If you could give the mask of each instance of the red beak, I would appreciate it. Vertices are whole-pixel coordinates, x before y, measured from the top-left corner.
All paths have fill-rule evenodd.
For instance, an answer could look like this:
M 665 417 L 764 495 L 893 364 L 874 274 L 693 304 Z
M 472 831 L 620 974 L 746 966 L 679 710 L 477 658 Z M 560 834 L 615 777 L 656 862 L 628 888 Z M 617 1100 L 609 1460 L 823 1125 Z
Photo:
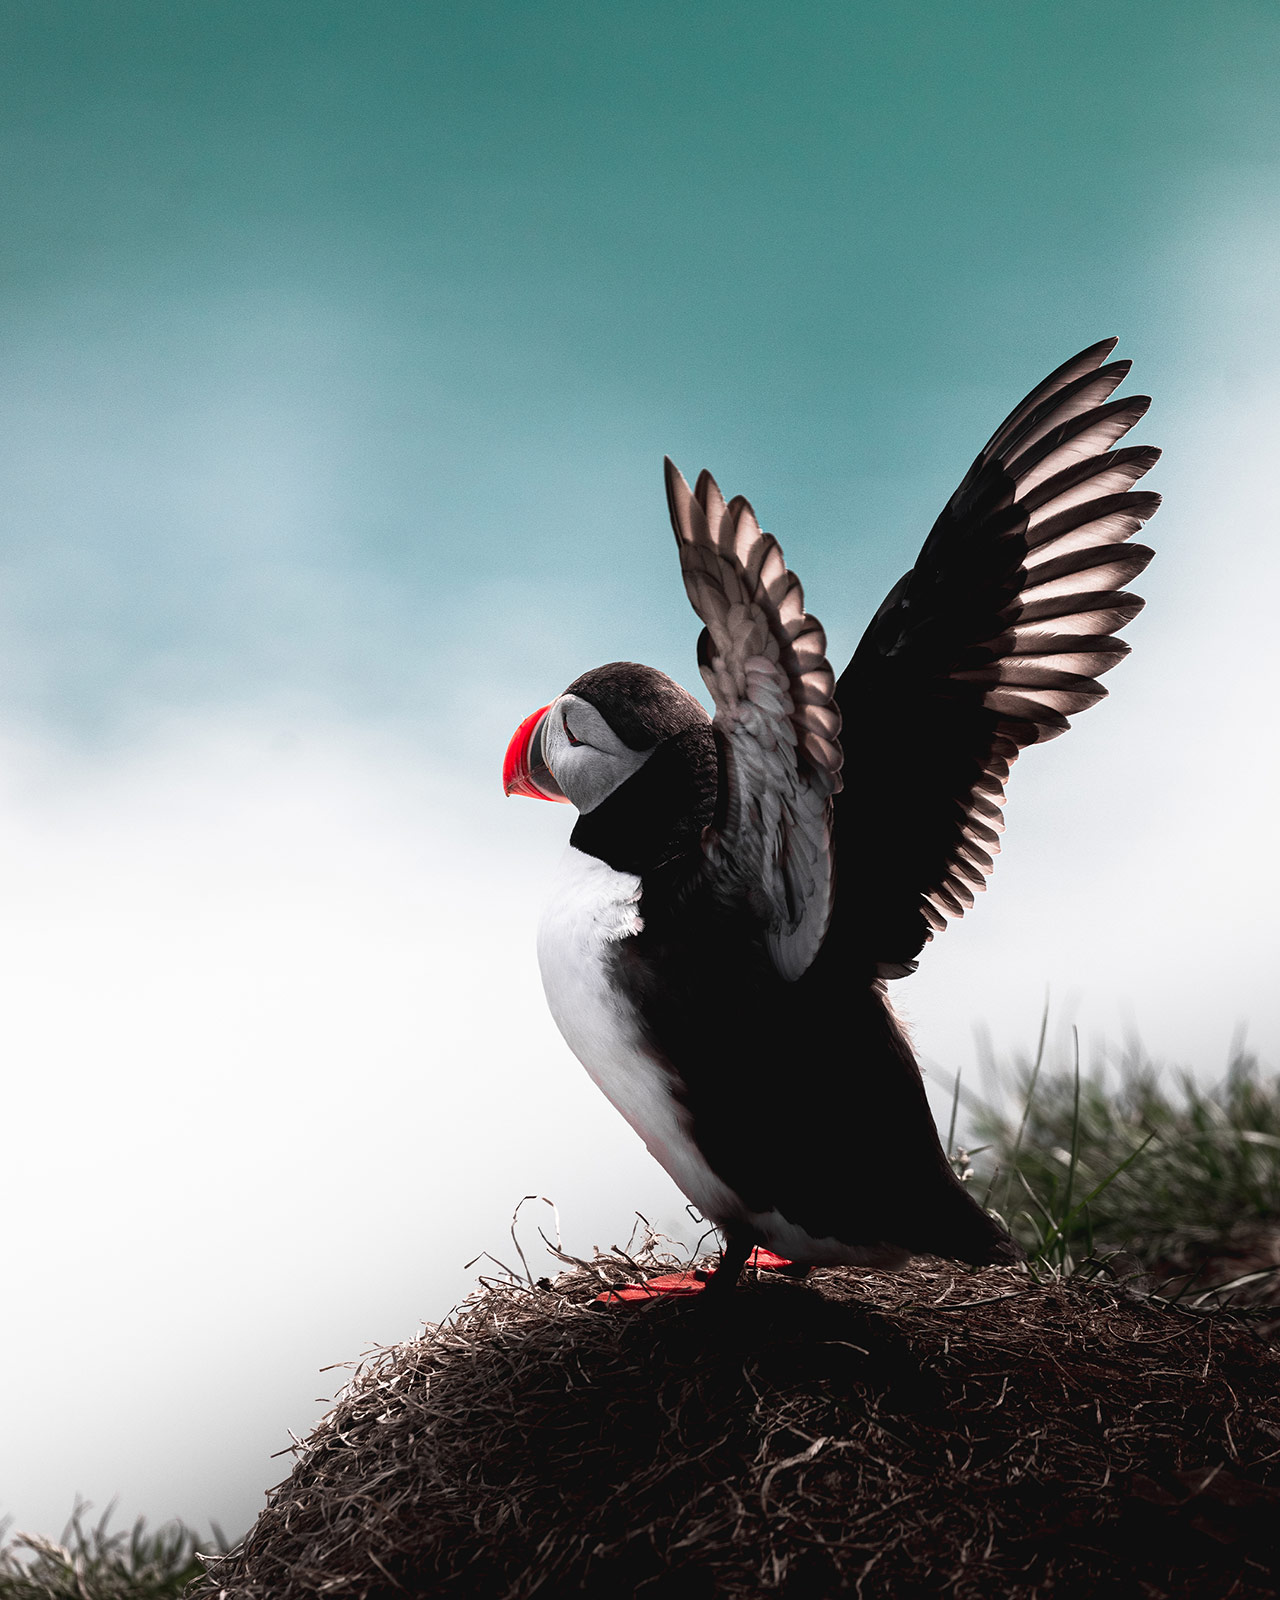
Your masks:
M 542 724 L 548 710 L 548 706 L 535 711 L 521 722 L 507 748 L 503 768 L 504 794 L 568 802 L 545 763 L 542 744 Z

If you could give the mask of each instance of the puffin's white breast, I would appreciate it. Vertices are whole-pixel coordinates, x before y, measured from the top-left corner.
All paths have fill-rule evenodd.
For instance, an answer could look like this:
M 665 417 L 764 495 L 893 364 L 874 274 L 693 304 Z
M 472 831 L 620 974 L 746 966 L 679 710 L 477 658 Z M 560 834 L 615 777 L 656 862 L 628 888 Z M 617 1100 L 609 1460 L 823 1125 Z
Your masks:
M 889 1245 L 848 1245 L 830 1236 L 816 1238 L 777 1211 L 753 1212 L 710 1168 L 691 1137 L 688 1112 L 673 1095 L 671 1071 L 645 1044 L 643 1032 L 628 995 L 613 980 L 609 963 L 618 943 L 641 932 L 639 877 L 616 871 L 597 858 L 569 846 L 563 859 L 538 931 L 538 953 L 544 988 L 553 1017 L 568 1045 L 600 1089 L 646 1143 L 648 1150 L 706 1218 L 721 1225 L 737 1223 L 778 1252 L 802 1262 L 900 1266 L 908 1253 Z
M 645 1046 L 642 1030 L 627 994 L 612 981 L 609 959 L 619 943 L 640 933 L 641 880 L 570 846 L 562 861 L 538 931 L 538 954 L 544 989 L 553 1018 L 569 1046 L 599 1088 L 644 1141 L 653 1156 L 706 1217 L 723 1222 L 742 1215 L 741 1203 L 705 1162 L 689 1134 L 687 1113 L 672 1094 L 670 1071 Z

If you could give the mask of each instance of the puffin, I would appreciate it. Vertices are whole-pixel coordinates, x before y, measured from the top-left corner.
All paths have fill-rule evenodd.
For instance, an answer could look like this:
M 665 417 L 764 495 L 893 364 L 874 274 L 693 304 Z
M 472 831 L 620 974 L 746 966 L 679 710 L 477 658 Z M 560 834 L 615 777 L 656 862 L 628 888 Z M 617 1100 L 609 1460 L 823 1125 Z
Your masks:
M 757 1247 L 798 1268 L 842 1264 L 893 1270 L 919 1254 L 980 1265 L 1016 1263 L 1021 1249 L 956 1176 L 941 1145 L 910 1039 L 887 987 L 915 970 L 924 945 L 973 906 L 998 852 L 1009 771 L 1026 747 L 1053 739 L 1107 693 L 1098 680 L 1129 652 L 1117 635 L 1144 603 L 1126 589 L 1154 553 L 1131 538 L 1159 506 L 1158 495 L 1134 488 L 1160 451 L 1117 444 L 1148 410 L 1149 397 L 1112 398 L 1132 363 L 1109 360 L 1117 341 L 1108 338 L 1065 362 L 1032 390 L 993 433 L 936 521 L 914 565 L 888 593 L 839 678 L 828 661 L 825 635 L 779 545 L 741 495 L 727 500 L 705 470 L 692 488 L 668 458 L 665 487 L 686 593 L 702 625 L 695 653 L 715 714 L 662 671 L 627 661 L 592 668 L 520 724 L 504 757 L 505 793 L 573 805 L 578 814 L 538 929 L 537 952 L 547 1004 L 569 1048 L 699 1213 L 720 1231 L 724 1251 L 705 1288 L 723 1295 Z

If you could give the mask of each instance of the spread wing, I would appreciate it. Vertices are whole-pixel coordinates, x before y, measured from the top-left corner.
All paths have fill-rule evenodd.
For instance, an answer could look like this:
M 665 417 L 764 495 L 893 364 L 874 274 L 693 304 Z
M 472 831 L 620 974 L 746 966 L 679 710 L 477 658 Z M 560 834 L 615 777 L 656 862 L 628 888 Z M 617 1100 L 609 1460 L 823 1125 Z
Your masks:
M 667 493 L 686 591 L 704 627 L 698 642 L 698 664 L 716 705 L 714 720 L 724 779 L 720 812 L 704 843 L 711 884 L 725 899 L 746 904 L 760 922 L 771 959 L 783 978 L 797 979 L 812 962 L 826 934 L 833 898 L 832 795 L 841 787 L 840 715 L 833 702 L 835 683 L 821 623 L 805 613 L 802 586 L 788 569 L 776 539 L 761 530 L 750 505 L 741 496 L 726 504 L 714 480 L 703 471 L 693 491 L 667 459 Z
M 1129 651 L 1115 635 L 1144 604 L 1122 587 L 1146 568 L 1152 550 L 1126 542 L 1159 505 L 1159 496 L 1132 488 L 1160 455 L 1153 447 L 1112 448 L 1148 409 L 1148 398 L 1109 399 L 1130 368 L 1128 361 L 1103 365 L 1117 341 L 1107 339 L 1065 363 L 1021 402 L 984 448 L 933 528 L 914 566 L 881 605 L 836 689 L 852 776 L 834 811 L 843 890 L 832 937 L 890 977 L 910 971 L 923 944 L 970 905 L 993 865 L 1010 767 L 1026 746 L 1053 738 L 1068 728 L 1068 718 L 1106 695 L 1097 680 Z

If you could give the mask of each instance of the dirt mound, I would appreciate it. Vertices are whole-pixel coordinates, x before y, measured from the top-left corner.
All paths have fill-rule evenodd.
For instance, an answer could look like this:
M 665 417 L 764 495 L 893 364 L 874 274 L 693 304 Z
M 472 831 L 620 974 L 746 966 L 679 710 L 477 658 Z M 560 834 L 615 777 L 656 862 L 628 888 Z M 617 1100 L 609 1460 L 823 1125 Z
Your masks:
M 761 1273 L 720 1306 L 697 1297 L 623 1306 L 596 1303 L 602 1284 L 625 1276 L 625 1262 L 604 1256 L 552 1283 L 488 1285 L 445 1324 L 365 1362 L 330 1415 L 316 1427 L 240 1550 L 216 1564 L 199 1592 L 235 1600 L 389 1600 L 398 1596 L 790 1596 L 1124 1596 L 1272 1596 L 1280 1542 L 1280 1359 L 1235 1312 L 1192 1315 L 1112 1285 L 1036 1284 L 1018 1269 L 966 1270 L 926 1261 L 897 1274 L 823 1268 L 801 1282 Z

